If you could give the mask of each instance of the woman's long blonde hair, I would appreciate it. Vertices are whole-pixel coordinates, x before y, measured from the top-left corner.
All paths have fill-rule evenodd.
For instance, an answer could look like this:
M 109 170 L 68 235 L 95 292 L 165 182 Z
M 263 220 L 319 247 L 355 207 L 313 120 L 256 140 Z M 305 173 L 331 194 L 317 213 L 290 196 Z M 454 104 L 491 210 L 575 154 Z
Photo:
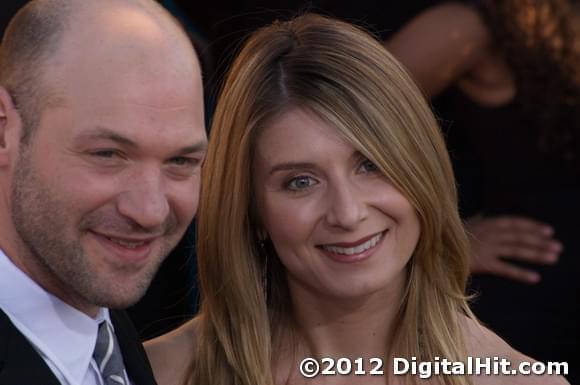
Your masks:
M 277 259 L 266 264 L 259 250 L 252 175 L 252 155 L 257 133 L 282 112 L 294 107 L 308 109 L 339 130 L 350 143 L 378 166 L 415 207 L 421 226 L 421 235 L 408 267 L 408 279 L 397 317 L 396 328 L 392 331 L 396 344 L 388 349 L 400 356 L 415 356 L 420 360 L 432 360 L 437 356 L 457 361 L 466 358 L 458 314 L 471 315 L 464 295 L 468 269 L 468 243 L 458 214 L 453 173 L 442 137 L 429 107 L 403 68 L 371 35 L 349 24 L 313 14 L 307 14 L 286 22 L 277 22 L 254 33 L 245 44 L 226 78 L 217 106 L 211 131 L 209 153 L 205 164 L 198 220 L 198 256 L 202 301 L 198 322 L 198 349 L 194 355 L 187 382 L 191 384 L 242 385 L 273 385 L 272 362 L 274 341 L 286 319 L 293 317 L 283 268 Z M 468 379 L 459 377 L 440 377 L 440 382 L 447 384 L 468 384 Z M 264 289 L 264 276 L 269 277 L 268 289 Z

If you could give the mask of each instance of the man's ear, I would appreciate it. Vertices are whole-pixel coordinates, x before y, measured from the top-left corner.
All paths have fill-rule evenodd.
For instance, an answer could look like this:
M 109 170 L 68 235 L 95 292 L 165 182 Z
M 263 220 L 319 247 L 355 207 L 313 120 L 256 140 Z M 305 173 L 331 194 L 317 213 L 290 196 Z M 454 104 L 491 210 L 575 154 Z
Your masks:
M 20 116 L 14 105 L 12 98 L 5 88 L 0 86 L 0 168 L 9 165 L 14 159 L 19 146 L 22 124 Z

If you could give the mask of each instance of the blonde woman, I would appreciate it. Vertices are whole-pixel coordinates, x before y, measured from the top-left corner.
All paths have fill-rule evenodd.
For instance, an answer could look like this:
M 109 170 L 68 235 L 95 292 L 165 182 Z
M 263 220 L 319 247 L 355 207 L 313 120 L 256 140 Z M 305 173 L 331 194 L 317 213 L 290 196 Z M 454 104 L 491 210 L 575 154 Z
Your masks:
M 148 344 L 147 348 L 160 385 L 205 384 L 227 385 L 330 384 L 392 384 L 421 382 L 419 376 L 395 376 L 394 357 L 420 361 L 465 361 L 468 356 L 505 358 L 514 365 L 528 360 L 474 320 L 463 293 L 467 277 L 468 242 L 457 212 L 453 174 L 442 138 L 426 102 L 400 65 L 370 35 L 348 24 L 314 15 L 305 15 L 288 22 L 274 24 L 256 32 L 245 45 L 227 77 L 214 118 L 198 216 L 198 245 L 199 273 L 203 295 L 200 315 L 179 329 Z M 431 376 L 430 384 L 485 384 L 489 383 L 554 384 L 566 382 L 558 377 L 472 376 Z M 307 357 L 352 363 L 350 374 L 304 378 L 298 364 Z M 373 369 L 383 370 L 384 375 L 369 375 Z M 348 363 L 332 369 L 347 372 Z

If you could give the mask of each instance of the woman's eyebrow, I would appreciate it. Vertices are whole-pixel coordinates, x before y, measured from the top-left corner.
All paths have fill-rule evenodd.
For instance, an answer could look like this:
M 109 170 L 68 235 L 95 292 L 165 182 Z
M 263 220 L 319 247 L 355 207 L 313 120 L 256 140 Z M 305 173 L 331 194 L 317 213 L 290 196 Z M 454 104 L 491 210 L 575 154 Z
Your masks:
M 309 169 L 316 168 L 315 164 L 314 163 L 306 162 L 285 162 L 274 165 L 271 169 L 269 173 L 270 175 L 280 171 L 284 171 L 300 169 Z

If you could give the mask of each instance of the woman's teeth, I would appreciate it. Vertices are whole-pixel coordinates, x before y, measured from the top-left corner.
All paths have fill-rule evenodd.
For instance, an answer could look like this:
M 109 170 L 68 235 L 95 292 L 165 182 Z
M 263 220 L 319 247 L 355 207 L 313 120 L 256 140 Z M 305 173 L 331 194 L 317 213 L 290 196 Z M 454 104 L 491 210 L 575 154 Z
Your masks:
M 379 233 L 372 238 L 365 242 L 357 246 L 345 248 L 331 245 L 325 245 L 321 247 L 330 252 L 338 254 L 351 255 L 359 254 L 373 247 L 382 239 L 383 233 Z

